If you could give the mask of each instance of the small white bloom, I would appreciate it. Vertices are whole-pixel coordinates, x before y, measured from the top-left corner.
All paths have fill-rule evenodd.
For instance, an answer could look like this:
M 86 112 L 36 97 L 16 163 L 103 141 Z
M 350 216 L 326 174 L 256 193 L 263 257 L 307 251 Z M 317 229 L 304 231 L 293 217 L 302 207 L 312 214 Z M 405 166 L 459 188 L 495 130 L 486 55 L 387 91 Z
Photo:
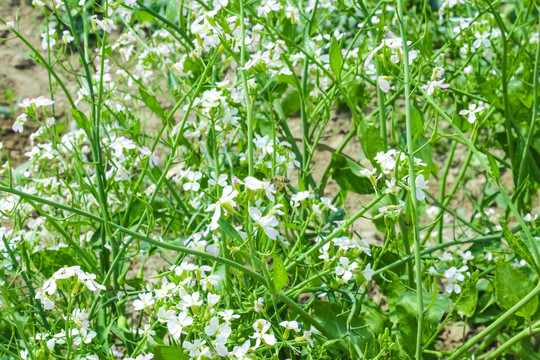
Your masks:
M 347 282 L 351 279 L 353 275 L 352 271 L 356 269 L 358 267 L 358 263 L 356 262 L 349 264 L 349 259 L 345 257 L 341 257 L 339 260 L 340 265 L 337 266 L 335 272 L 336 275 L 341 276 L 343 281 Z
M 154 304 L 154 300 L 153 295 L 150 291 L 150 293 L 139 293 L 138 295 L 139 299 L 138 299 L 133 302 L 134 310 L 139 311 L 137 310 L 142 310 Z
M 458 113 L 461 115 L 468 115 L 468 119 L 467 119 L 470 124 L 474 123 L 476 119 L 476 113 L 477 113 L 485 109 L 485 107 L 483 106 L 476 106 L 478 105 L 473 103 L 468 105 L 468 110 L 462 110 Z
M 424 174 L 421 174 L 416 177 L 415 183 L 416 187 L 416 197 L 418 201 L 423 201 L 425 198 L 424 190 L 429 190 L 429 188 L 428 184 L 429 180 L 426 180 L 423 175 Z

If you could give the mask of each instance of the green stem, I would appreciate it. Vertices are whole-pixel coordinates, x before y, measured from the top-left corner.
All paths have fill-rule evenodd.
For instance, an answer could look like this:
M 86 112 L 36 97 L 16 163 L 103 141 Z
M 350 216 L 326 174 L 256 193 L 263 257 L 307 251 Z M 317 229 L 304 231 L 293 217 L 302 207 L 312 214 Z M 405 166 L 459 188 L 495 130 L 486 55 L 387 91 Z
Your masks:
M 532 110 L 531 124 L 530 124 L 528 133 L 525 142 L 523 152 L 520 159 L 518 179 L 516 186 L 515 185 L 516 189 L 520 187 L 527 171 L 525 167 L 525 163 L 531 153 L 529 148 L 533 137 L 536 124 L 537 120 L 538 100 L 538 77 L 540 54 L 540 43 L 538 43 L 537 46 L 534 66 L 533 77 L 533 82 L 534 100 Z
M 489 354 L 484 358 L 485 360 L 500 359 L 502 354 L 519 341 L 531 336 L 534 333 L 540 332 L 540 321 L 536 321 L 530 328 L 528 327 L 524 329 L 520 332 L 512 337 L 504 343 L 497 348 L 496 350 Z
M 481 339 L 490 334 L 496 331 L 506 323 L 513 315 L 530 301 L 536 297 L 540 294 L 540 282 L 530 293 L 502 315 L 490 325 L 478 334 L 473 337 L 462 346 L 455 351 L 447 360 L 461 359 L 463 354 L 469 350 L 470 348 L 479 343 Z
M 403 15 L 403 0 L 397 1 L 398 17 L 403 49 L 404 79 L 404 88 L 406 112 L 406 123 L 407 149 L 409 161 L 409 181 L 411 189 L 410 196 L 412 206 L 411 213 L 413 230 L 416 279 L 417 305 L 417 328 L 416 351 L 416 360 L 422 360 L 422 347 L 423 319 L 424 315 L 422 289 L 422 276 L 419 233 L 418 224 L 418 207 L 416 195 L 416 186 L 415 182 L 416 176 L 414 166 L 414 154 L 412 127 L 411 106 L 410 72 L 407 40 Z
M 248 158 L 248 176 L 254 176 L 254 168 L 253 131 L 254 133 L 253 124 L 253 119 L 251 98 L 247 81 L 246 68 L 241 71 L 241 76 L 244 92 L 246 110 L 247 132 Z M 246 49 L 245 40 L 246 30 L 244 18 L 244 0 L 239 0 L 240 8 L 241 30 L 241 46 L 240 65 L 243 69 L 246 59 Z M 255 238 L 253 235 L 253 223 L 250 215 L 246 216 L 248 238 L 250 255 L 252 268 L 256 268 L 255 256 L 256 250 Z M 248 209 L 252 204 L 251 195 L 248 200 Z M 246 190 L 251 193 L 251 190 Z

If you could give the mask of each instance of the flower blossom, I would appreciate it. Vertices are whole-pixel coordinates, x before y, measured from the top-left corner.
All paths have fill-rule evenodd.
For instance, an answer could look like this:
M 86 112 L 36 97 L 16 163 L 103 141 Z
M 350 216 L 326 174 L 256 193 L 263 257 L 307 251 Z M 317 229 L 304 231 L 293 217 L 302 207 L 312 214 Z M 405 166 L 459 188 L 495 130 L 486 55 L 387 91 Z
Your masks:
M 461 110 L 458 115 L 468 115 L 468 119 L 467 119 L 470 124 L 474 123 L 476 119 L 476 113 L 480 112 L 480 111 L 484 110 L 484 106 L 476 106 L 478 105 L 473 103 L 468 105 L 468 110 Z
M 205 211 L 207 212 L 214 211 L 211 224 L 211 229 L 214 230 L 218 228 L 218 221 L 221 216 L 221 207 L 229 207 L 231 208 L 237 205 L 234 199 L 239 193 L 237 190 L 233 190 L 233 186 L 227 185 L 223 190 L 222 195 L 216 203 L 209 205 Z
M 463 266 L 459 269 L 453 266 L 443 273 L 445 277 L 449 282 L 449 286 L 448 284 L 445 289 L 448 294 L 454 292 L 458 295 L 461 291 L 461 286 L 456 282 L 461 282 L 465 280 L 465 276 L 462 273 L 468 270 L 468 266 Z
M 276 240 L 277 236 L 280 232 L 273 228 L 279 225 L 277 218 L 273 215 L 262 216 L 261 211 L 254 207 L 250 207 L 248 210 L 251 217 L 263 230 L 268 237 L 273 240 Z
M 275 201 L 275 198 L 273 194 L 277 192 L 276 191 L 274 187 L 274 185 L 267 181 L 261 181 L 253 177 L 249 176 L 244 179 L 245 186 L 249 189 L 254 190 L 265 190 L 266 195 L 271 202 Z

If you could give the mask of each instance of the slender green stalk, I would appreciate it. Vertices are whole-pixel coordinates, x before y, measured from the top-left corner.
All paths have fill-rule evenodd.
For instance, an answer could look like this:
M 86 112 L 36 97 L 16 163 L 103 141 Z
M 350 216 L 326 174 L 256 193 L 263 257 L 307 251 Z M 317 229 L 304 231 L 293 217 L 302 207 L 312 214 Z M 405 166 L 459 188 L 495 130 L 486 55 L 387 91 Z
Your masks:
M 482 339 L 493 332 L 498 331 L 513 315 L 530 301 L 534 298 L 540 296 L 540 282 L 531 292 L 510 309 L 507 311 L 482 331 L 470 339 L 462 346 L 457 349 L 447 360 L 461 359 L 461 356 Z
M 540 332 L 540 321 L 537 321 L 529 327 L 525 328 L 520 332 L 511 337 L 511 338 L 501 345 L 494 351 L 490 353 L 484 357 L 480 356 L 479 359 L 483 359 L 487 360 L 498 359 L 511 347 L 518 342 L 529 337 L 533 334 Z
M 536 126 L 537 121 L 538 101 L 538 88 L 540 52 L 540 43 L 537 43 L 536 48 L 536 53 L 534 65 L 533 76 L 533 85 L 534 99 L 532 109 L 532 115 L 528 133 L 525 142 L 523 150 L 523 154 L 521 156 L 519 166 L 518 180 L 516 184 L 516 188 L 519 188 L 523 181 L 527 170 L 525 167 L 525 163 L 530 155 L 530 146 L 534 133 Z
M 301 183 L 299 183 L 300 190 L 308 190 L 308 179 L 307 175 L 309 172 L 309 168 L 310 164 L 308 160 L 310 158 L 309 131 L 309 127 L 307 107 L 307 102 L 308 92 L 307 85 L 309 65 L 309 59 L 306 57 L 304 61 L 302 73 L 301 94 L 300 96 L 301 104 L 300 108 L 302 124 L 302 143 L 303 145 Z M 310 39 L 311 31 L 312 27 L 317 11 L 319 0 L 315 0 L 308 23 L 305 27 L 304 39 L 306 40 Z
M 248 158 L 248 172 L 249 176 L 254 176 L 254 158 L 253 139 L 254 131 L 253 126 L 252 101 L 247 81 L 247 70 L 243 69 L 241 72 L 241 77 L 243 86 L 246 110 L 247 134 Z M 246 28 L 244 19 L 245 15 L 244 0 L 239 0 L 240 8 L 241 36 L 241 52 L 240 63 L 241 67 L 244 67 L 246 60 L 246 43 L 245 45 Z M 252 261 L 252 267 L 255 268 L 255 257 L 256 249 L 255 238 L 253 232 L 253 225 L 251 217 L 248 213 L 246 216 L 250 256 Z M 248 209 L 252 204 L 252 200 L 251 197 L 248 201 Z
M 398 17 L 403 49 L 404 81 L 406 116 L 407 149 L 409 161 L 409 182 L 411 189 L 410 193 L 411 207 L 411 212 L 413 231 L 416 279 L 417 305 L 417 328 L 416 351 L 416 360 L 422 360 L 422 345 L 423 323 L 424 312 L 423 305 L 422 275 L 420 249 L 420 242 L 418 224 L 418 207 L 416 195 L 416 185 L 415 181 L 416 177 L 414 166 L 414 154 L 412 127 L 411 104 L 410 73 L 407 39 L 403 14 L 403 0 L 398 0 Z

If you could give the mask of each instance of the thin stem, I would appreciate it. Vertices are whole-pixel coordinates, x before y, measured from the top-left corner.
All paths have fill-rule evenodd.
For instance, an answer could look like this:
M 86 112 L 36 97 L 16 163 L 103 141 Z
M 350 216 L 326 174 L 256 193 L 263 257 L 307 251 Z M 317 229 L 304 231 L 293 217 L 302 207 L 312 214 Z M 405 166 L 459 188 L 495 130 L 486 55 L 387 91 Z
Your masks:
M 531 300 L 536 297 L 540 294 L 540 282 L 530 293 L 502 315 L 490 325 L 478 334 L 473 337 L 462 346 L 455 351 L 447 360 L 461 359 L 463 354 L 469 350 L 470 348 L 479 343 L 481 339 L 493 332 L 497 331 L 502 326 L 519 310 L 524 306 Z
M 412 127 L 410 75 L 408 49 L 407 40 L 403 15 L 403 0 L 398 0 L 398 17 L 403 49 L 404 79 L 404 88 L 406 112 L 406 123 L 407 149 L 409 161 L 409 181 L 411 189 L 410 195 L 411 205 L 411 212 L 413 231 L 416 279 L 417 305 L 417 325 L 416 360 L 422 360 L 422 345 L 423 323 L 424 312 L 423 305 L 422 275 L 420 249 L 420 242 L 418 224 L 418 205 L 416 195 L 416 185 L 415 181 L 416 177 L 414 165 L 414 154 Z

